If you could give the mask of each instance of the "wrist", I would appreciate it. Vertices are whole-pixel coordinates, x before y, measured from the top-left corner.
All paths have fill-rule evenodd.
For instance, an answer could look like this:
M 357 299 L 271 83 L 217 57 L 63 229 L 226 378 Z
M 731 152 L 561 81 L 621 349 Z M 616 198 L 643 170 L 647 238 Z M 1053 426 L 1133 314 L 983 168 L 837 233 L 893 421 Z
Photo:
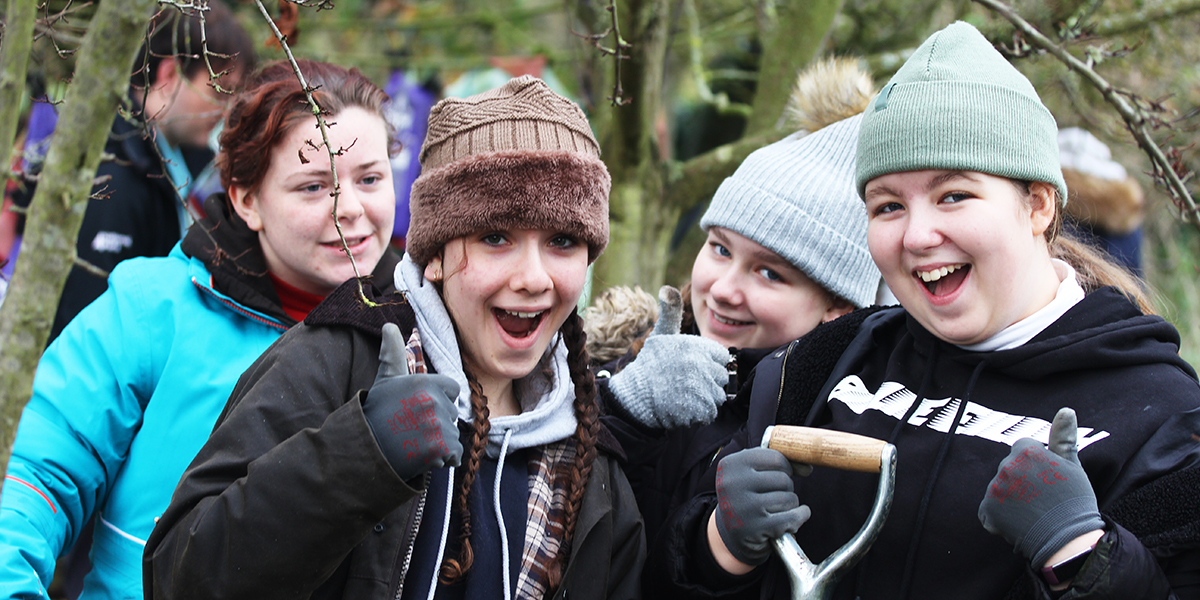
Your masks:
M 707 527 L 707 536 L 709 549 L 714 559 L 721 568 L 732 575 L 743 575 L 752 571 L 755 567 L 739 560 L 730 552 L 721 537 L 716 522 L 716 515 L 714 511 L 708 520 Z
M 1079 571 L 1098 542 L 1105 535 L 1103 530 L 1097 529 L 1076 537 L 1053 554 L 1040 569 L 1041 574 L 1051 590 L 1059 591 L 1067 588 L 1072 580 Z

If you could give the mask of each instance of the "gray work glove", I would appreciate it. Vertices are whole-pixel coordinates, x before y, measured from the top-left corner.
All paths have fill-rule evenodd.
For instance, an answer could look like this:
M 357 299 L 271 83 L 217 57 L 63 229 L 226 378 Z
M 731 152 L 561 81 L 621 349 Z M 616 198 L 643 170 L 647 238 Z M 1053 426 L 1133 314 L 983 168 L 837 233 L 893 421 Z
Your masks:
M 433 374 L 409 374 L 404 340 L 396 324 L 388 323 L 383 326 L 379 368 L 376 379 L 362 404 L 365 417 L 382 452 L 397 475 L 407 481 L 434 468 L 458 465 L 463 452 L 458 434 L 455 401 L 459 391 L 459 385 L 450 377 Z
M 682 299 L 678 290 L 664 285 L 659 294 L 660 314 L 655 326 L 638 356 L 621 371 L 610 378 L 609 389 L 625 412 L 645 426 L 655 428 L 669 428 L 709 423 L 716 417 L 717 409 L 726 399 L 725 387 L 729 378 L 727 364 L 732 360 L 729 351 L 717 342 L 696 335 L 680 334 Z
M 719 534 L 731 554 L 741 562 L 751 565 L 761 565 L 771 554 L 771 541 L 787 533 L 795 533 L 812 515 L 808 507 L 800 504 L 793 488 L 791 463 L 780 452 L 767 448 L 755 447 L 742 450 L 723 458 L 718 465 L 715 484 L 719 502 L 716 511 L 716 523 Z
M 1076 537 L 1104 527 L 1090 482 L 1077 457 L 1077 418 L 1072 408 L 1061 408 L 1053 419 L 1048 447 L 1031 438 L 1022 438 L 1014 444 L 1010 453 L 1001 463 L 979 508 L 978 517 L 987 531 L 1001 536 L 1015 547 L 1015 551 L 1028 558 L 1033 567 L 1041 568 L 1052 555 Z

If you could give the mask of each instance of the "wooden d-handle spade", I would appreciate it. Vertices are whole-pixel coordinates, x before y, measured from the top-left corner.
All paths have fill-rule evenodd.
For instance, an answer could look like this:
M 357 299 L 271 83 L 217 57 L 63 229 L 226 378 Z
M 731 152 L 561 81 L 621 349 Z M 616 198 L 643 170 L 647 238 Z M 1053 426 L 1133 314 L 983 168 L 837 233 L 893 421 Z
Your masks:
M 790 576 L 793 600 L 824 600 L 830 597 L 838 580 L 865 554 L 877 537 L 890 510 L 895 478 L 896 450 L 892 444 L 876 439 L 849 433 L 814 428 L 780 425 L 768 427 L 763 437 L 762 446 L 777 450 L 792 461 L 844 470 L 879 473 L 879 484 L 870 514 L 859 532 L 844 545 L 819 564 L 814 564 L 805 554 L 791 533 L 774 540 L 775 549 L 787 567 Z

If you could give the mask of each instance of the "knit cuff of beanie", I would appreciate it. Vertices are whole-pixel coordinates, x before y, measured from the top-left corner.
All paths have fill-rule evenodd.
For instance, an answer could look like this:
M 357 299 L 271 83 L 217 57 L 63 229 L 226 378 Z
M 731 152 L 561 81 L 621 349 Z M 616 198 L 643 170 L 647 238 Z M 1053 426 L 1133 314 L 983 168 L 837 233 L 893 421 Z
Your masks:
M 612 180 L 599 158 L 600 150 L 584 113 L 575 103 L 551 90 L 543 80 L 523 75 L 495 89 L 465 98 L 445 98 L 430 113 L 428 130 L 420 155 L 423 172 L 414 183 L 410 197 L 410 224 L 405 247 L 415 263 L 423 266 L 451 239 L 481 231 L 511 228 L 549 229 L 572 235 L 588 245 L 590 262 L 595 260 L 608 241 L 608 196 Z
M 857 151 L 856 185 L 859 195 L 864 197 L 867 182 L 885 174 L 932 169 L 958 171 L 973 171 L 1016 180 L 1047 182 L 1057 188 L 1061 202 L 1066 203 L 1067 189 L 1060 169 L 1056 123 L 1029 80 L 1007 61 L 976 28 L 960 20 L 928 37 L 901 67 L 864 112 Z
M 856 182 L 860 196 L 864 196 L 867 181 L 886 174 L 929 169 L 974 171 L 1017 180 L 1048 182 L 1058 189 L 1061 202 L 1065 202 L 1067 191 L 1060 167 L 1054 118 L 1039 100 L 1007 87 L 978 81 L 931 81 L 888 84 L 864 114 L 859 140 Z

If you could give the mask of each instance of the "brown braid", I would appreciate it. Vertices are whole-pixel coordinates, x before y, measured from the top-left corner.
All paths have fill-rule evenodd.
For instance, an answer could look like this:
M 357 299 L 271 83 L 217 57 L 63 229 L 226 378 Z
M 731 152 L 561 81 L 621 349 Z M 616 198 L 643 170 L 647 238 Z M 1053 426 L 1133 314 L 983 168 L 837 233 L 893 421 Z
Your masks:
M 466 458 L 465 466 L 459 491 L 456 501 L 461 515 L 461 524 L 459 537 L 461 548 L 458 559 L 448 558 L 444 560 L 439 573 L 439 581 L 446 585 L 451 585 L 463 578 L 473 563 L 473 552 L 469 539 L 471 532 L 468 498 L 480 465 L 480 458 L 486 447 L 488 433 L 490 429 L 490 412 L 481 386 L 469 372 L 465 372 L 471 394 L 472 416 L 472 435 L 470 452 Z
M 575 463 L 572 468 L 568 501 L 565 513 L 564 538 L 552 564 L 547 566 L 547 597 L 553 596 L 560 584 L 570 553 L 570 545 L 579 514 L 584 492 L 596 454 L 596 442 L 600 428 L 599 411 L 596 399 L 594 376 L 588 367 L 588 356 L 585 348 L 586 334 L 583 328 L 583 321 L 576 312 L 569 316 L 560 330 L 568 350 L 568 364 L 571 378 L 575 385 L 575 396 L 574 407 L 577 420 Z

